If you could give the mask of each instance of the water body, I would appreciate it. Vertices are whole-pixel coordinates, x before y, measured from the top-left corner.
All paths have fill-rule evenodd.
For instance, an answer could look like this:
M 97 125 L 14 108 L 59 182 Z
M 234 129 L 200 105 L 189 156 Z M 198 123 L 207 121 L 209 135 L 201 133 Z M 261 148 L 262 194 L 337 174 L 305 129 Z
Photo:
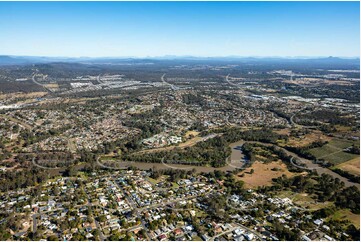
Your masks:
M 241 149 L 245 141 L 242 140 L 234 143 L 231 143 L 230 146 L 231 150 L 232 150 L 230 158 L 231 160 L 232 161 L 236 163 L 237 162 L 242 162 L 242 164 L 245 160 L 245 156 L 242 151 Z

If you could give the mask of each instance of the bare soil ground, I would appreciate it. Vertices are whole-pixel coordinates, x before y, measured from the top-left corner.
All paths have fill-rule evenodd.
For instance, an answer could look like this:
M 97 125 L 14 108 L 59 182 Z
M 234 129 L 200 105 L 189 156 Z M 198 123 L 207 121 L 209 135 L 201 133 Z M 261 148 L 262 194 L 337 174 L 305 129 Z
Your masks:
M 195 131 L 187 131 L 185 135 L 185 138 L 191 138 L 193 136 L 194 137 L 198 136 L 199 132 Z
M 49 84 L 48 84 L 43 85 L 47 88 L 59 88 L 59 85 L 56 83 L 51 83 Z
M 288 140 L 287 145 L 295 147 L 303 147 L 308 145 L 311 144 L 311 143 L 319 140 L 324 141 L 328 141 L 332 140 L 332 138 L 321 133 L 323 132 L 316 130 L 311 133 L 307 134 L 302 137 L 298 138 L 294 137 L 290 137 L 289 142 Z
M 338 168 L 342 170 L 346 171 L 352 174 L 360 176 L 360 157 L 357 157 L 355 158 L 340 164 L 335 167 Z
M 255 188 L 259 186 L 267 186 L 272 184 L 272 179 L 275 178 L 282 176 L 284 173 L 287 177 L 291 177 L 295 175 L 296 174 L 289 171 L 288 170 L 286 165 L 280 161 L 268 163 L 264 163 L 257 161 L 252 164 L 252 166 L 248 168 L 244 171 L 238 173 L 236 177 L 237 180 L 241 180 L 245 182 L 245 187 L 248 188 Z M 249 174 L 251 170 L 252 168 L 255 172 L 253 174 Z M 278 170 L 273 170 L 271 169 L 275 168 Z M 241 175 L 244 174 L 243 178 Z
M 276 130 L 274 132 L 281 135 L 289 135 L 290 133 L 290 129 L 288 128 L 284 129 Z

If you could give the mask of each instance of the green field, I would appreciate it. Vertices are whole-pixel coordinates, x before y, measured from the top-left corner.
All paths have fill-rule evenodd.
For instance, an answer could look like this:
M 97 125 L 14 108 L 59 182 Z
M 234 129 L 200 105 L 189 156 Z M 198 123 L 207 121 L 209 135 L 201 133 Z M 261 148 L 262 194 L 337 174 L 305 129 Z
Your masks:
M 318 159 L 323 159 L 335 165 L 345 162 L 349 160 L 353 159 L 359 155 L 357 155 L 345 152 L 343 152 L 343 149 L 349 147 L 353 144 L 357 143 L 354 141 L 345 140 L 341 139 L 333 139 L 327 144 L 321 147 L 317 148 L 310 149 L 310 153 L 314 155 Z

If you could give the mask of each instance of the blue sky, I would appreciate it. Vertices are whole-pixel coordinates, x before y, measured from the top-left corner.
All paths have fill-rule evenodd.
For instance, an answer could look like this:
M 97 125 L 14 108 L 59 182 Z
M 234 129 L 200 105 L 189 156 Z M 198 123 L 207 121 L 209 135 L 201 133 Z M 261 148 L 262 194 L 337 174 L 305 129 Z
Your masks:
M 92 57 L 109 56 L 152 56 L 175 55 L 213 56 L 346 56 L 359 56 L 360 48 L 360 2 L 0 2 L 0 54 L 48 56 L 88 56 Z

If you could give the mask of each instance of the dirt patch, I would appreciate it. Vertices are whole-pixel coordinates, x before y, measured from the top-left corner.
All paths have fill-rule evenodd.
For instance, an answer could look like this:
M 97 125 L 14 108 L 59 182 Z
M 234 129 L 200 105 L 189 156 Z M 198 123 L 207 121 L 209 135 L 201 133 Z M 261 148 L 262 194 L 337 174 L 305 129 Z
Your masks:
M 188 138 L 186 139 L 198 136 L 199 132 L 195 131 L 187 131 L 185 135 L 185 138 Z
M 284 129 L 276 130 L 274 132 L 280 135 L 290 135 L 290 129 L 286 128 L 288 129 Z
M 303 147 L 308 145 L 316 141 L 323 141 L 323 142 L 332 140 L 332 138 L 321 133 L 323 132 L 319 131 L 315 131 L 311 133 L 310 133 L 298 138 L 294 137 L 290 137 L 290 138 L 287 143 L 288 146 L 299 147 Z
M 245 182 L 245 188 L 255 188 L 259 186 L 268 186 L 272 184 L 272 179 L 285 175 L 288 177 L 291 177 L 295 175 L 295 173 L 290 172 L 285 164 L 280 161 L 268 163 L 264 163 L 257 161 L 252 164 L 252 166 L 248 168 L 244 171 L 238 173 L 236 177 L 237 180 L 241 180 Z M 253 174 L 249 174 L 253 168 L 254 171 Z M 243 173 L 243 178 L 242 176 Z
M 47 88 L 55 88 L 53 89 L 57 88 L 55 89 L 59 88 L 59 85 L 56 83 L 51 83 L 49 84 L 48 84 L 43 85 Z

